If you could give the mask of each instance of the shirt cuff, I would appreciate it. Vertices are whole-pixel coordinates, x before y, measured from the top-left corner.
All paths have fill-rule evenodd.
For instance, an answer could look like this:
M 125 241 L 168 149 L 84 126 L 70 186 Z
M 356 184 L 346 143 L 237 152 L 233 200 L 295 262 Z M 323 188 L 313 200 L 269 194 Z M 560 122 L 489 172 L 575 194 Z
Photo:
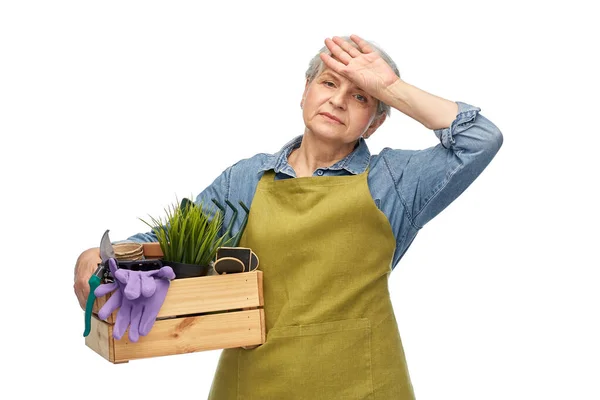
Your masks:
M 451 148 L 455 143 L 454 136 L 458 133 L 465 130 L 466 128 L 465 124 L 474 120 L 481 109 L 480 108 L 457 100 L 458 110 L 457 115 L 450 127 L 434 130 L 434 132 L 444 148 Z

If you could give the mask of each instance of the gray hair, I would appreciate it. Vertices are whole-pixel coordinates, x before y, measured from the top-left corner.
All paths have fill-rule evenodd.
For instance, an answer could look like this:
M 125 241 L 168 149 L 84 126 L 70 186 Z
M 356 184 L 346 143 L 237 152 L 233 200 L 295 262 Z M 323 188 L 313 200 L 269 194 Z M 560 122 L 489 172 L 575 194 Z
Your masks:
M 310 60 L 308 69 L 306 71 L 305 76 L 309 83 L 321 73 L 325 67 L 325 65 L 318 54 L 322 53 L 332 55 L 327 46 L 323 46 L 315 56 Z M 365 40 L 382 58 L 392 69 L 399 78 L 401 76 L 395 63 L 387 53 L 378 46 L 367 40 Z M 391 107 L 382 101 L 378 101 L 378 103 L 376 115 L 378 116 L 384 113 L 389 117 L 391 116 Z M 349 36 L 342 36 L 340 37 L 348 42 L 356 48 L 359 46 L 351 40 Z

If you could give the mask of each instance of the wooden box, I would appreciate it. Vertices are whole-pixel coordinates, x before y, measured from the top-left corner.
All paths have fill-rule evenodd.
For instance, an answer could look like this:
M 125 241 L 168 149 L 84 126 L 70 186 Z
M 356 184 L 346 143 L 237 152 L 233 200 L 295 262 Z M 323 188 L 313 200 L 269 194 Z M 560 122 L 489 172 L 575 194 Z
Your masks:
M 112 363 L 122 363 L 130 360 L 211 350 L 264 344 L 266 339 L 263 300 L 262 271 L 257 270 L 250 272 L 179 279 L 174 279 L 171 283 L 164 302 L 153 327 L 147 336 L 140 336 L 138 342 L 129 342 L 127 331 L 120 340 L 113 339 L 112 330 L 117 313 L 116 311 L 105 321 L 98 319 L 97 313 L 110 295 L 97 298 L 94 307 L 90 334 L 85 339 L 86 345 Z M 144 244 L 144 255 L 146 259 L 161 258 L 162 252 L 158 243 Z

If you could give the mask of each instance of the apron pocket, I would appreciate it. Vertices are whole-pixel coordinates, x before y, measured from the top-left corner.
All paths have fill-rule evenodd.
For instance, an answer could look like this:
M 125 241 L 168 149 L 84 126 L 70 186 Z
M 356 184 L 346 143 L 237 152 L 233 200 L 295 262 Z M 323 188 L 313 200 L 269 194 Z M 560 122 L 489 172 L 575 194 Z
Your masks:
M 298 399 L 358 400 L 368 398 L 372 393 L 371 358 L 371 331 L 370 320 L 365 318 L 324 322 L 316 324 L 287 326 L 272 328 L 268 333 L 266 342 L 258 348 L 240 353 L 239 366 L 239 400 Z

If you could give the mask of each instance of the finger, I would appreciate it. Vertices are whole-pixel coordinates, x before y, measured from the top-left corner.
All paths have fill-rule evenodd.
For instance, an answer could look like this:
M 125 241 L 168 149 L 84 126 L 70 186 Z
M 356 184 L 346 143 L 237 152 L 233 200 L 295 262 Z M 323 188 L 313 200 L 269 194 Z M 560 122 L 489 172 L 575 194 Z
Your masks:
M 100 309 L 98 312 L 98 317 L 102 320 L 106 320 L 117 308 L 121 307 L 122 299 L 122 295 L 120 291 L 116 291 L 106 302 Z
M 78 257 L 75 268 L 74 291 L 81 308 L 85 310 L 90 289 L 89 284 L 89 279 L 97 267 L 99 261 L 99 254 L 97 249 L 89 249 L 85 251 Z
M 327 38 L 326 40 L 325 38 L 325 44 L 332 54 L 334 56 L 345 65 L 349 63 L 352 58 L 352 57 L 333 41 L 331 39 Z
M 362 53 L 355 47 L 347 41 L 339 37 L 335 36 L 331 39 L 337 44 L 347 53 L 353 58 L 361 55 Z
M 144 312 L 140 319 L 139 326 L 139 335 L 145 336 L 149 333 L 155 322 L 159 311 L 159 307 L 154 307 L 151 301 L 150 303 L 146 305 Z
M 126 298 L 130 300 L 133 300 L 139 297 L 140 291 L 140 282 L 138 278 L 140 272 L 124 269 L 118 269 L 115 273 L 115 277 L 122 285 L 126 285 L 123 291 Z
M 87 300 L 87 297 L 85 291 L 86 287 L 89 294 L 89 284 L 86 282 L 84 285 L 80 280 L 76 280 L 73 286 L 74 292 L 82 308 L 85 309 L 85 305 Z
M 131 320 L 128 337 L 131 342 L 137 342 L 139 339 L 139 332 L 140 322 L 144 309 L 143 304 L 137 304 L 133 306 L 131 316 Z
M 124 269 L 117 269 L 114 273 L 113 275 L 117 280 L 123 284 L 127 284 L 129 279 L 130 274 L 130 270 Z
M 156 320 L 157 313 L 153 313 L 149 314 L 145 313 L 140 321 L 139 330 L 139 335 L 144 336 L 148 335 L 148 334 L 152 328 Z
M 334 71 L 343 75 L 343 74 L 342 70 L 347 67 L 342 63 L 333 58 L 329 55 L 325 53 L 320 53 L 320 57 L 324 64 L 329 68 Z
M 118 340 L 120 340 L 130 324 L 131 318 L 131 313 L 132 303 L 128 301 L 123 301 L 117 315 L 115 323 L 113 327 L 113 337 Z
M 358 35 L 353 34 L 349 36 L 359 47 L 362 53 L 369 53 L 374 52 L 374 49 L 370 46 L 368 42 L 359 37 Z
M 118 287 L 118 283 L 116 282 L 111 282 L 113 283 L 108 283 L 99 285 L 94 291 L 94 295 L 97 297 L 101 297 L 117 289 Z
M 92 274 L 91 273 L 89 274 L 81 273 L 76 276 L 76 277 L 74 281 L 74 286 L 80 291 L 85 289 L 89 290 L 89 279 Z
M 145 308 L 142 316 L 140 322 L 139 335 L 145 336 L 149 333 L 155 322 L 158 314 L 166 297 L 170 285 L 170 281 L 165 279 L 160 279 L 155 282 L 157 287 L 155 295 L 148 299 L 145 304 Z
M 75 285 L 74 286 L 74 291 L 80 306 L 84 311 L 86 309 L 87 297 L 85 297 L 82 291 Z
M 155 276 L 162 279 L 166 279 L 171 280 L 175 279 L 175 274 L 173 270 L 170 266 L 165 266 L 161 268 Z
M 129 271 L 129 275 L 126 286 L 124 290 L 124 295 L 130 300 L 134 300 L 140 297 L 141 291 L 141 284 L 142 286 L 141 277 L 139 271 Z
M 118 269 L 117 261 L 113 258 L 108 259 L 109 269 L 113 277 L 115 277 L 115 274 Z
M 151 296 L 155 293 L 156 287 L 155 278 L 152 276 L 147 275 L 149 274 L 142 274 L 141 277 L 141 292 L 142 296 L 146 297 L 150 297 Z M 153 272 L 153 275 L 157 273 Z

